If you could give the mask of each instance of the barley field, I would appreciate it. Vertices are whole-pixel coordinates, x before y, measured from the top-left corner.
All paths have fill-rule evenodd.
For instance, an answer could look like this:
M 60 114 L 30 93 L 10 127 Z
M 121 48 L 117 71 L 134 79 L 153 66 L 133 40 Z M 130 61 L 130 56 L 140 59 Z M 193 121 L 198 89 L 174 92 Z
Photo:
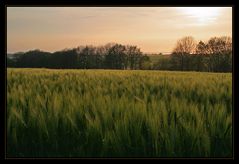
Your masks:
M 169 72 L 165 71 L 93 70 L 61 70 L 39 69 L 13 69 L 7 68 L 7 104 L 6 115 L 7 157 L 232 157 L 232 73 L 227 73 Z

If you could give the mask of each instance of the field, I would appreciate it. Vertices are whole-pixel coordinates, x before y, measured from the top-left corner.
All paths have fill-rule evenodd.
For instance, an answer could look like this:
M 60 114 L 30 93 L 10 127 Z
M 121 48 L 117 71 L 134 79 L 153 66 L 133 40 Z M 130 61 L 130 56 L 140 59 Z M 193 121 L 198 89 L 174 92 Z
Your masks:
M 7 125 L 7 157 L 14 157 L 232 157 L 232 75 L 228 73 L 169 72 L 165 71 L 127 71 L 105 70 L 61 70 L 39 69 L 7 69 L 7 115 L 6 119 Z
M 149 57 L 151 61 L 153 64 L 157 63 L 161 58 L 161 60 L 164 59 L 169 59 L 170 55 L 150 55 Z

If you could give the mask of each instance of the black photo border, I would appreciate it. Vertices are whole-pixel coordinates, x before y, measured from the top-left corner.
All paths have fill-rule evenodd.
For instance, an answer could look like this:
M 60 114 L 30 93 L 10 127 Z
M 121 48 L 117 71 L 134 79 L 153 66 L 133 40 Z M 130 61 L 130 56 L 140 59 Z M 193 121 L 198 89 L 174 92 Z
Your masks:
M 216 1 L 202 0 L 180 0 L 150 1 L 151 0 L 143 1 L 135 1 L 125 0 L 111 1 L 83 0 L 78 2 L 73 0 L 44 1 L 22 0 L 7 0 L 1 4 L 1 17 L 2 25 L 1 36 L 2 42 L 0 58 L 0 64 L 1 78 L 0 82 L 1 90 L 0 95 L 1 101 L 1 105 L 0 109 L 2 118 L 1 119 L 1 149 L 2 147 L 1 159 L 37 159 L 35 158 L 13 158 L 7 157 L 6 150 L 6 114 L 7 98 L 6 100 L 7 80 L 6 58 L 7 52 L 7 7 L 78 7 L 76 6 L 83 7 L 167 7 L 187 7 L 191 6 L 216 7 L 232 7 L 233 9 L 232 33 L 233 45 L 233 68 L 232 72 L 233 106 L 233 149 L 232 158 L 216 158 L 212 157 L 206 158 L 156 158 L 136 158 L 139 159 L 238 159 L 238 146 L 239 148 L 238 139 L 239 139 L 238 132 L 238 108 L 239 110 L 238 101 L 238 85 L 239 83 L 237 78 L 238 76 L 239 64 L 237 64 L 238 57 L 239 53 L 238 48 L 239 46 L 237 42 L 238 40 L 238 32 L 235 30 L 239 29 L 237 23 L 236 25 L 236 20 L 239 20 L 237 17 L 238 11 L 238 7 L 236 4 L 236 0 L 220 0 Z M 76 159 L 129 159 L 124 157 L 120 158 L 83 158 L 77 157 Z M 40 158 L 43 159 L 70 159 L 62 157 L 60 158 Z

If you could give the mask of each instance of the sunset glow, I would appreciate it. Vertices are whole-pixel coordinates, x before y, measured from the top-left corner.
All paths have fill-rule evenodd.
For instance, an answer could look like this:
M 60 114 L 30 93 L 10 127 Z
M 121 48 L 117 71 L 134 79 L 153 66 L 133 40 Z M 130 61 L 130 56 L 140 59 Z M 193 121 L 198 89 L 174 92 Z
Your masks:
M 192 36 L 197 40 L 207 40 L 211 37 L 218 36 L 232 36 L 232 7 L 7 7 L 7 52 L 10 53 L 21 51 L 26 51 L 34 49 L 39 49 L 52 52 L 57 50 L 61 50 L 65 48 L 71 48 L 83 45 L 103 45 L 111 42 L 115 42 L 125 44 L 137 45 L 144 52 L 151 52 L 155 53 L 164 52 L 171 52 L 177 40 L 182 37 L 187 36 Z
M 199 25 L 210 25 L 210 24 L 215 22 L 219 17 L 223 9 L 221 8 L 216 7 L 212 8 L 208 7 L 195 7 L 191 8 L 185 7 L 181 7 L 183 8 L 179 8 L 180 11 L 184 13 L 190 17 L 192 17 L 198 24 Z

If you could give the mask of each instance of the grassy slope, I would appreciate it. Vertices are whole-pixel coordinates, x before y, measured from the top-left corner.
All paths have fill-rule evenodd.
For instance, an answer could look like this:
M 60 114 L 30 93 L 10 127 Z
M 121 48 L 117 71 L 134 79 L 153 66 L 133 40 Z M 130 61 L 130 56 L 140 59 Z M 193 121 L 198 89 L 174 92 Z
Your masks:
M 169 55 L 153 55 L 149 56 L 150 59 L 153 64 L 157 63 L 160 59 L 170 58 L 169 57 L 171 56 Z

